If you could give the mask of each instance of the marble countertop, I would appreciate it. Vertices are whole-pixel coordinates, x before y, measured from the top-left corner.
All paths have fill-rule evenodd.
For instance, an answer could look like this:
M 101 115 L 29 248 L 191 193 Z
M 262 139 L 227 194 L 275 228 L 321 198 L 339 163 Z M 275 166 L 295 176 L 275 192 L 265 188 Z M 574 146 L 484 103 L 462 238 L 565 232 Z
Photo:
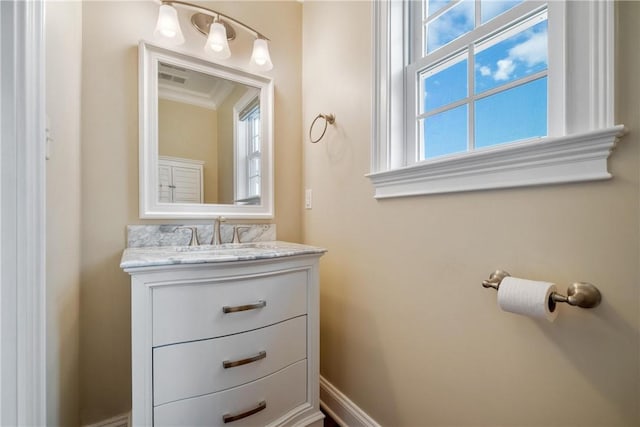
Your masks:
M 131 268 L 181 264 L 192 264 L 226 262 L 274 258 L 310 254 L 323 254 L 326 249 L 305 245 L 280 241 L 250 242 L 249 243 L 213 245 L 189 246 L 134 247 L 125 249 L 121 260 L 120 267 L 126 270 Z

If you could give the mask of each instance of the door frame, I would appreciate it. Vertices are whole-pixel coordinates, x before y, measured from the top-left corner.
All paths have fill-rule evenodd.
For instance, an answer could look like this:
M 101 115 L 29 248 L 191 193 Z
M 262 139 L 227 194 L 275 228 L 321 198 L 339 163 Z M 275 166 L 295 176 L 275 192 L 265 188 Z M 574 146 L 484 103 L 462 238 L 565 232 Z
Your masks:
M 0 260 L 0 425 L 46 425 L 46 370 L 45 279 L 46 275 L 45 172 L 46 137 L 44 66 L 44 1 L 0 0 Z

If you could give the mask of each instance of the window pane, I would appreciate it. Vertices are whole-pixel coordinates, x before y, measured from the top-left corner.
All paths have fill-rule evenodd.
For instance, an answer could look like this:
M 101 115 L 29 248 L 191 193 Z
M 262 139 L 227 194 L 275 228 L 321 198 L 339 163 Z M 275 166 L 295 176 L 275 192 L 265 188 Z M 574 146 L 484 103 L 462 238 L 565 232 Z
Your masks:
M 468 121 L 467 108 L 467 104 L 462 106 L 422 119 L 423 133 L 424 155 L 423 159 L 427 159 L 435 157 L 455 153 L 467 151 L 467 125 Z
M 443 7 L 451 2 L 453 0 L 425 0 L 426 8 L 426 15 L 427 17 L 432 15 Z
M 249 152 L 251 153 L 260 151 L 260 122 L 259 115 L 253 115 L 251 121 L 251 128 L 249 138 L 250 138 L 249 145 Z
M 249 178 L 249 192 L 248 196 L 256 196 L 260 194 L 260 182 L 259 177 Z
M 513 88 L 479 100 L 475 104 L 475 147 L 479 148 L 536 137 L 547 136 L 547 78 L 545 77 Z
M 249 164 L 249 176 L 259 176 L 260 174 L 260 158 L 251 158 Z
M 475 93 L 477 94 L 504 84 L 547 69 L 548 64 L 547 57 L 548 47 L 547 38 L 547 19 L 531 27 L 487 48 L 485 48 L 475 55 Z
M 424 100 L 421 113 L 427 112 L 467 97 L 468 91 L 468 80 L 467 75 L 468 61 L 465 59 L 435 72 L 431 71 L 424 72 L 421 76 L 422 85 L 424 92 Z
M 481 0 L 480 9 L 481 7 L 481 23 L 483 24 L 519 4 L 524 0 Z
M 254 134 L 259 134 L 260 128 L 260 122 L 259 115 L 256 114 L 256 115 L 252 117 L 252 121 L 253 131 Z
M 475 9 L 473 0 L 464 0 L 434 20 L 427 24 L 426 39 L 427 54 L 432 52 L 470 31 L 474 29 L 474 11 Z

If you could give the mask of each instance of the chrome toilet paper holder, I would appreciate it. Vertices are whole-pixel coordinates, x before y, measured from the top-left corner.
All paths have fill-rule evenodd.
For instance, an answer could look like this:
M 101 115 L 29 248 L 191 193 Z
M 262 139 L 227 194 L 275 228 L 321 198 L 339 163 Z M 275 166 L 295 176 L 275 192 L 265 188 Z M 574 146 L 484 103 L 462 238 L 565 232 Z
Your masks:
M 593 308 L 600 304 L 602 297 L 600 292 L 596 286 L 586 282 L 575 282 L 568 287 L 567 292 L 567 297 L 556 292 L 551 293 L 550 298 L 554 303 L 568 303 L 569 305 L 576 306 L 583 308 Z M 501 270 L 497 270 L 481 283 L 484 288 L 492 288 L 498 290 L 503 279 L 511 276 L 508 272 Z

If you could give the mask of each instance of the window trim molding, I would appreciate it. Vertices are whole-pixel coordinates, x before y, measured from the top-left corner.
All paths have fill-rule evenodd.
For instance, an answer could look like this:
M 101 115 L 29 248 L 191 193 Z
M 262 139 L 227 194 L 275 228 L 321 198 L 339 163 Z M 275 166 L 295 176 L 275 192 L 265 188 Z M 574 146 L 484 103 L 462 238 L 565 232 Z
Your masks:
M 497 146 L 416 164 L 405 167 L 367 175 L 375 186 L 375 199 L 467 191 L 529 186 L 608 179 L 612 177 L 607 168 L 607 160 L 617 141 L 625 132 L 624 126 L 620 125 L 602 130 L 562 137 L 536 139 L 512 144 L 507 148 Z
M 406 83 L 405 68 L 409 52 L 397 47 L 401 41 L 405 47 L 407 15 L 401 2 L 381 0 L 373 3 L 373 85 L 371 171 L 367 176 L 373 184 L 376 198 L 385 198 L 587 181 L 609 179 L 611 175 L 607 168 L 607 159 L 625 130 L 623 125 L 613 126 L 614 90 L 614 5 L 612 1 L 602 0 L 590 2 L 567 2 L 564 19 L 577 24 L 565 29 L 565 37 L 575 43 L 580 54 L 571 54 L 568 48 L 564 53 L 565 72 L 573 78 L 565 78 L 561 88 L 566 94 L 566 101 L 556 112 L 566 114 L 564 130 L 568 135 L 557 135 L 483 149 L 411 164 L 406 157 L 409 145 L 406 139 L 404 90 Z M 582 73 L 570 73 L 580 69 Z

